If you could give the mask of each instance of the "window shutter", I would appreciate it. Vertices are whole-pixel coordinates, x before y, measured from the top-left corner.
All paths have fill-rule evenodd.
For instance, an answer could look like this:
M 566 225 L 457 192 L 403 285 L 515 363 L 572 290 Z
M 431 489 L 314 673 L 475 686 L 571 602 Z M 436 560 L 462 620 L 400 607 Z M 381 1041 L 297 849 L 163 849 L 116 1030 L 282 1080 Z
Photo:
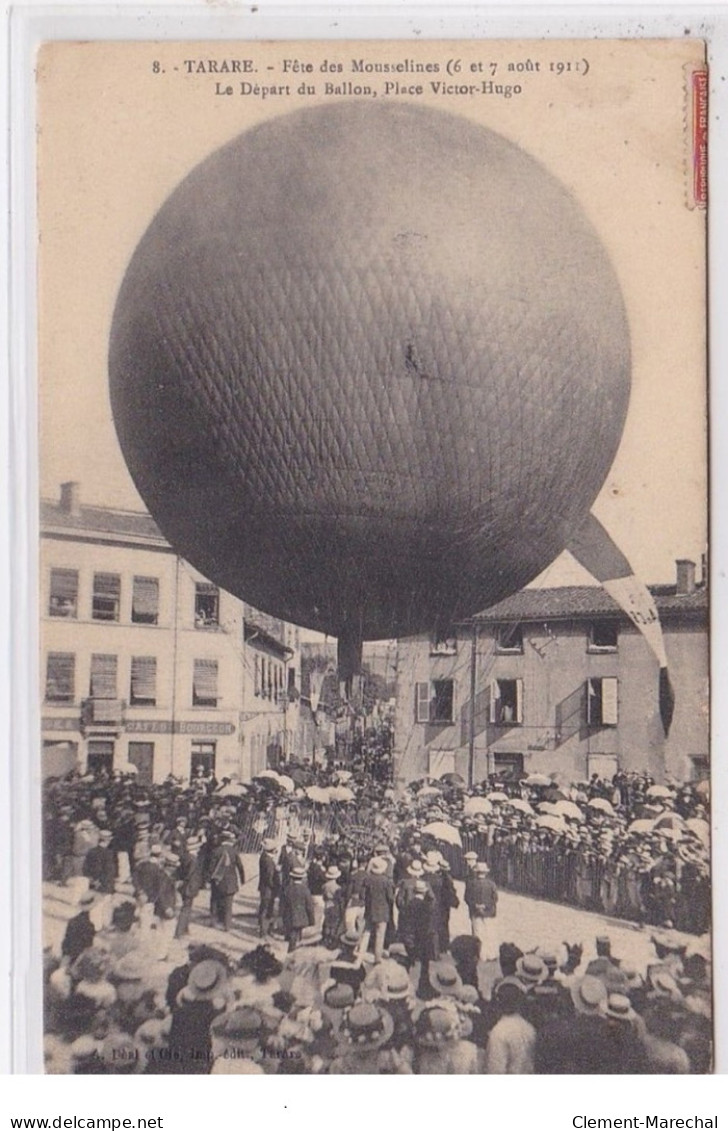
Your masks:
M 602 723 L 605 725 L 617 725 L 618 721 L 618 680 L 614 677 L 602 678 Z
M 120 598 L 121 580 L 120 575 L 108 573 L 96 573 L 94 576 L 94 595 Z
M 92 654 L 91 661 L 90 695 L 94 698 L 109 699 L 117 699 L 117 655 Z
M 593 725 L 595 692 L 591 680 L 587 679 L 585 683 L 586 720 L 587 725 Z
M 77 595 L 78 585 L 78 571 L 70 569 L 59 569 L 51 569 L 51 592 L 52 596 L 69 600 L 75 600 Z
M 216 700 L 218 696 L 217 686 L 218 682 L 218 664 L 216 660 L 195 659 L 194 664 L 193 685 L 195 698 Z
M 519 678 L 515 680 L 516 690 L 516 703 L 515 722 L 521 724 L 523 721 L 523 680 Z
M 415 721 L 419 723 L 427 723 L 430 719 L 430 686 L 428 681 L 416 682 L 415 715 Z
M 497 679 L 490 682 L 489 718 L 489 722 L 493 724 L 497 723 L 498 719 L 498 706 L 500 698 L 500 691 Z
M 49 653 L 47 659 L 46 684 L 46 699 L 50 700 L 70 702 L 74 700 L 75 666 L 75 655 L 64 653 Z
M 158 616 L 159 593 L 159 582 L 157 578 L 141 577 L 134 577 L 133 584 L 132 607 L 132 615 L 149 618 Z
M 156 700 L 156 669 L 157 663 L 155 657 L 132 657 L 131 666 L 131 695 L 132 699 Z

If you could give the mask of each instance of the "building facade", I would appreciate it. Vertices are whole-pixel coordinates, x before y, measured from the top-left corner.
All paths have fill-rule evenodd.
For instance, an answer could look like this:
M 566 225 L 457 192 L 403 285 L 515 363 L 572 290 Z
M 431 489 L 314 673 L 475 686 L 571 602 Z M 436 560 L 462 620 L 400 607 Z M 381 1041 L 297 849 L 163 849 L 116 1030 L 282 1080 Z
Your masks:
M 245 781 L 296 752 L 300 679 L 299 629 L 263 614 L 212 584 L 172 550 L 148 514 L 81 505 L 78 484 L 63 484 L 60 501 L 41 503 L 41 647 L 43 772 L 47 775 L 75 765 L 83 770 L 134 764 L 141 782 L 161 781 L 171 774 L 185 779 L 199 769 Z
M 650 772 L 658 782 L 696 780 L 709 773 L 709 692 L 708 601 L 704 577 L 697 585 L 693 562 L 679 562 L 677 584 L 652 588 L 662 624 L 675 705 L 668 736 L 659 715 L 659 667 L 645 640 L 603 589 L 586 586 L 524 590 L 455 629 L 449 639 L 414 638 L 399 641 L 395 738 L 395 771 L 398 784 L 455 771 L 474 783 L 495 772 L 558 774 L 568 781 L 585 780 L 594 773 L 609 777 L 618 770 Z

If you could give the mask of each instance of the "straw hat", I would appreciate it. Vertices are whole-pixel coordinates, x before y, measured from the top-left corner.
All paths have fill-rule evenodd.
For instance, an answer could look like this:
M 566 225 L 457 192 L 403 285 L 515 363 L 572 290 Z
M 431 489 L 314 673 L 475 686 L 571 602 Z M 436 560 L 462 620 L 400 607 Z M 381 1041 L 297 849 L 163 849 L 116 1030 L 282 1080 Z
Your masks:
M 594 976 L 586 975 L 577 983 L 573 984 L 570 988 L 571 997 L 577 1012 L 588 1014 L 598 1013 L 603 1002 L 607 1000 L 607 989 L 602 980 Z
M 357 1051 L 372 1051 L 382 1047 L 392 1036 L 394 1029 L 394 1020 L 388 1011 L 370 1003 L 357 1003 L 349 1008 L 343 1018 L 340 1034 Z

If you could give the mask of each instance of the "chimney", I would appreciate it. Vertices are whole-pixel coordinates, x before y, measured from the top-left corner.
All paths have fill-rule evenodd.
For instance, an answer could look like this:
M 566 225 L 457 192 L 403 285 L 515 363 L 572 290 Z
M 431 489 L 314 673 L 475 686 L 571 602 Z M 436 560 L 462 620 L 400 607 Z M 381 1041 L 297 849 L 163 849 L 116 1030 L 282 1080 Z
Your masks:
M 61 490 L 60 505 L 62 510 L 66 513 L 75 517 L 79 517 L 81 512 L 80 499 L 80 484 L 76 481 L 71 481 L 61 484 Z
M 696 585 L 695 575 L 696 571 L 695 563 L 691 560 L 685 559 L 677 559 L 676 564 L 677 579 L 676 590 L 677 595 L 690 595 L 695 591 Z

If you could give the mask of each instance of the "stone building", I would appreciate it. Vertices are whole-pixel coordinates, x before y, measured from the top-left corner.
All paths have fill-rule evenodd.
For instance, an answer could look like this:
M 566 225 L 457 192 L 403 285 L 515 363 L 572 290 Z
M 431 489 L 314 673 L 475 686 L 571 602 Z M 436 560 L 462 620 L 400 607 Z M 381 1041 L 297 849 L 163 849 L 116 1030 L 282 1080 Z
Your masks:
M 60 500 L 41 502 L 41 565 L 40 582 L 43 773 L 47 775 L 77 764 L 82 769 L 135 765 L 141 781 L 161 781 L 170 773 L 186 779 L 201 766 L 220 777 L 236 775 L 242 782 L 293 754 L 297 746 L 300 661 L 298 628 L 262 614 L 214 585 L 174 552 L 148 514 L 82 504 L 77 483 L 63 484 Z
M 496 771 L 557 773 L 569 781 L 583 780 L 593 773 L 611 776 L 617 769 L 649 771 L 659 783 L 669 778 L 680 781 L 706 777 L 709 771 L 708 648 L 708 599 L 704 576 L 698 584 L 693 562 L 678 562 L 676 584 L 652 587 L 662 624 L 676 709 L 666 737 L 659 712 L 657 662 L 642 636 L 602 588 L 587 586 L 524 590 L 478 615 L 471 623 L 457 626 L 450 638 L 435 640 L 420 637 L 399 641 L 395 740 L 398 783 L 454 771 L 475 782 Z

